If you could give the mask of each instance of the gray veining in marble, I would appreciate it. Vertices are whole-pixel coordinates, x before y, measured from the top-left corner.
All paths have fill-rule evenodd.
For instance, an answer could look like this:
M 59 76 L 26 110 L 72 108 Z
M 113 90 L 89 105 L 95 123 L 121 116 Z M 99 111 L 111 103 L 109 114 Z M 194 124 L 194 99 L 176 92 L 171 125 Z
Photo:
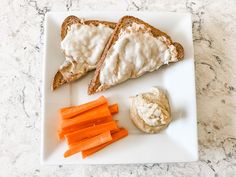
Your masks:
M 0 126 L 0 177 L 45 176 L 88 176 L 92 177 L 101 176 L 136 176 L 195 177 L 199 176 L 208 177 L 236 177 L 236 172 L 236 49 L 236 1 L 232 0 L 221 1 L 217 0 L 202 1 L 192 0 L 161 0 L 157 1 L 151 0 L 99 0 L 82 0 L 78 1 L 72 0 L 2 0 L 0 4 L 0 41 Z M 200 158 L 199 162 L 187 163 L 154 164 L 142 165 L 125 165 L 65 166 L 41 166 L 39 160 L 40 132 L 41 84 L 42 80 L 41 73 L 43 50 L 44 17 L 46 12 L 53 11 L 88 10 L 105 10 L 166 11 L 191 12 L 193 19 L 193 30 L 195 55 L 198 117 L 199 146 Z

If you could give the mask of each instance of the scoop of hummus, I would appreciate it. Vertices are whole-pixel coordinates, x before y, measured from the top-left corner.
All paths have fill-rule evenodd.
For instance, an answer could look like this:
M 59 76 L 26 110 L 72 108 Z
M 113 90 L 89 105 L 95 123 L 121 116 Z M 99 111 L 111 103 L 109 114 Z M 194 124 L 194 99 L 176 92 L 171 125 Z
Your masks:
M 149 133 L 156 133 L 168 126 L 171 121 L 171 117 L 170 110 L 169 102 L 165 92 L 155 87 L 153 88 L 152 88 L 150 92 L 142 93 L 139 94 L 132 98 L 132 101 L 130 109 L 130 117 L 133 122 L 136 126 L 138 128 L 144 132 Z

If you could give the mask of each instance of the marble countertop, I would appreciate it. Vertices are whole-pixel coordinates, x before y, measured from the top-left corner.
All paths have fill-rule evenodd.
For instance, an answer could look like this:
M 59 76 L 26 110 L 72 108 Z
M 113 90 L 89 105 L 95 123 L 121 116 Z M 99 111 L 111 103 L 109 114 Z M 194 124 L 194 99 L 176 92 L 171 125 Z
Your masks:
M 91 177 L 102 176 L 153 176 L 184 177 L 188 176 L 195 177 L 199 176 L 208 177 L 236 177 L 236 171 L 236 58 L 236 10 L 236 1 L 232 0 L 222 1 L 211 0 L 207 1 L 187 0 L 161 0 L 157 1 L 151 0 L 99 0 L 65 0 L 41 0 L 2 0 L 0 8 L 1 23 L 0 34 L 0 88 L 1 92 L 0 99 L 0 177 L 31 176 L 87 176 Z M 186 163 L 124 165 L 53 166 L 41 166 L 39 160 L 41 108 L 41 95 L 43 43 L 45 13 L 52 11 L 69 11 L 72 10 L 109 10 L 158 11 L 191 12 L 193 19 L 193 28 L 197 92 L 199 147 L 200 160 L 198 162 Z

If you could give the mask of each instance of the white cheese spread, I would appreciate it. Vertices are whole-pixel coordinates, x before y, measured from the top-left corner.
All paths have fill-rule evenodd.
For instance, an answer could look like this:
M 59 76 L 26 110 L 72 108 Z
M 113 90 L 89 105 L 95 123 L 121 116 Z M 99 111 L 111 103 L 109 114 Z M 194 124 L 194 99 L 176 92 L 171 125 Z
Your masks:
M 72 24 L 68 29 L 67 33 L 65 37 L 62 41 L 61 44 L 61 48 L 63 51 L 66 57 L 65 61 L 61 67 L 61 69 L 70 65 L 69 70 L 62 70 L 62 72 L 63 76 L 70 77 L 70 74 L 84 73 L 90 70 L 95 69 L 97 62 L 100 57 L 105 46 L 109 38 L 113 31 L 114 30 L 107 26 L 106 25 L 100 24 L 97 26 L 93 25 L 79 24 Z
M 154 37 L 148 28 L 143 25 L 140 25 L 134 22 L 133 24 L 120 32 L 118 40 L 115 43 L 109 50 L 100 71 L 100 81 L 101 85 L 115 85 L 126 80 L 130 78 L 135 78 L 140 76 L 147 72 L 151 72 L 157 69 L 164 64 L 171 62 L 177 61 L 177 52 L 175 46 L 171 44 L 169 40 L 164 36 Z

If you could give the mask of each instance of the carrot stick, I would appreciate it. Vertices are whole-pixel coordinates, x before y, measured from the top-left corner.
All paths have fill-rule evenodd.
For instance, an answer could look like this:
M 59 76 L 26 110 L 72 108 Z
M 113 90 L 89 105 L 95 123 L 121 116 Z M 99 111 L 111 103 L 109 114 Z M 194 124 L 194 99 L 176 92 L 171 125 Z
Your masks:
M 63 140 L 64 139 L 64 135 L 62 131 L 58 131 L 57 133 L 58 137 L 59 140 Z
M 104 123 L 111 121 L 113 121 L 113 120 L 112 116 L 110 116 L 100 119 L 96 120 L 95 123 L 96 125 Z
M 128 135 L 128 131 L 126 129 L 122 128 L 121 128 L 119 132 L 112 134 L 112 140 L 103 144 L 100 145 L 86 150 L 82 150 L 82 157 L 85 158 L 95 153 L 96 152 L 97 152 L 107 146 L 115 142 L 124 137 Z
M 84 140 L 79 142 L 74 146 L 70 148 L 64 153 L 64 157 L 68 157 L 78 152 L 89 149 L 95 147 L 112 140 L 112 138 L 110 132 L 111 131 L 106 131 L 108 132 L 105 132 L 94 137 L 87 139 Z
M 120 131 L 120 128 L 118 128 L 114 130 L 109 131 L 112 133 L 110 134 L 112 134 L 116 133 Z
M 111 122 L 104 123 L 102 124 L 96 125 L 86 128 L 70 133 L 65 136 L 68 144 L 70 145 L 79 141 L 83 139 L 88 138 L 95 136 L 104 132 L 113 130 L 118 129 L 117 125 L 115 121 L 111 121 Z
M 63 120 L 61 124 L 61 127 L 62 129 L 67 128 L 74 125 L 86 123 L 91 122 L 95 122 L 93 121 L 98 120 L 106 117 L 111 116 L 110 112 L 108 108 L 107 104 L 102 104 L 104 105 L 99 106 L 95 109 L 93 109 L 89 111 L 85 112 L 82 114 L 78 115 L 71 119 Z
M 86 128 L 94 125 L 94 124 L 93 122 L 89 122 L 91 123 L 83 124 L 75 125 L 65 129 L 59 129 L 58 132 L 58 138 L 61 140 L 65 138 L 63 137 L 67 134 L 71 133 L 80 129 Z
M 83 124 L 75 125 L 70 127 L 66 129 L 62 129 L 58 130 L 58 136 L 61 137 L 62 137 L 62 140 L 66 134 L 71 133 L 80 129 L 86 128 L 94 125 L 94 123 L 93 122 L 89 122 L 91 123 Z
M 118 105 L 119 104 L 112 104 L 114 105 L 110 105 L 109 108 L 111 114 L 114 114 L 119 112 Z
M 113 116 L 108 116 L 110 117 L 101 118 L 103 119 L 96 120 L 93 122 L 91 122 L 83 124 L 74 125 L 64 129 L 63 130 L 61 129 L 58 130 L 58 137 L 61 141 L 63 139 L 65 135 L 81 129 L 87 128 L 91 126 L 97 125 L 109 122 L 113 120 L 112 117 Z
M 64 119 L 69 119 L 77 115 L 92 109 L 97 107 L 103 104 L 108 103 L 106 98 L 103 96 L 100 97 L 96 100 L 90 102 L 77 106 L 68 107 L 60 109 L 59 112 L 61 118 Z

